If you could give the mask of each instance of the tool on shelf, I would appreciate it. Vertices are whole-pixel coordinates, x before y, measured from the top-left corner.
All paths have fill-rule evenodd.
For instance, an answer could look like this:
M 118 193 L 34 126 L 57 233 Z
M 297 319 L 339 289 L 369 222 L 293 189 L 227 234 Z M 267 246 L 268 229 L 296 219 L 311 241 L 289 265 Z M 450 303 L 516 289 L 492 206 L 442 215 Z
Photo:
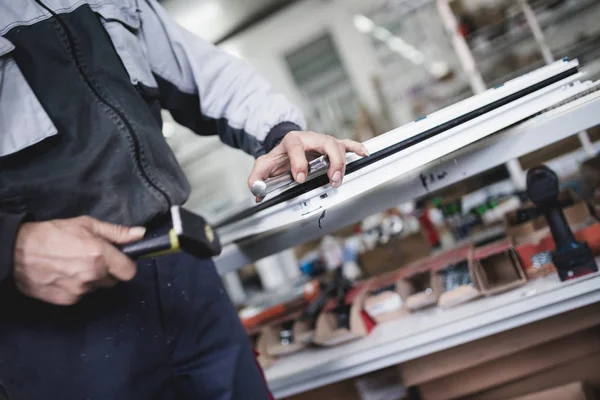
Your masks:
M 265 180 L 258 180 L 252 183 L 251 192 L 257 197 L 261 198 L 274 191 L 288 186 L 295 182 L 291 172 L 285 172 L 287 173 Z M 327 170 L 329 163 L 326 156 L 321 156 L 309 162 L 307 180 L 323 173 Z
M 320 293 L 306 308 L 300 318 L 300 320 L 309 321 L 313 326 L 318 316 L 323 310 L 331 298 L 336 298 L 336 306 L 332 311 L 336 316 L 338 328 L 345 328 L 349 329 L 349 318 L 350 306 L 345 303 L 346 295 L 352 287 L 352 283 L 343 275 L 342 267 L 338 267 L 328 278 L 321 283 Z
M 552 170 L 545 166 L 538 166 L 529 170 L 527 174 L 527 192 L 531 201 L 537 206 L 544 215 L 549 226 L 557 248 L 552 254 L 552 260 L 562 281 L 598 271 L 591 249 L 586 242 L 577 242 L 560 206 L 558 199 L 559 191 L 559 178 Z
M 170 211 L 172 227 L 168 233 L 153 237 L 147 237 L 139 241 L 120 246 L 120 250 L 132 259 L 142 258 L 164 254 L 181 252 L 182 251 L 193 255 L 199 258 L 209 258 L 220 254 L 221 250 L 221 246 L 218 237 L 213 231 L 210 225 L 200 216 L 178 206 L 173 206 Z

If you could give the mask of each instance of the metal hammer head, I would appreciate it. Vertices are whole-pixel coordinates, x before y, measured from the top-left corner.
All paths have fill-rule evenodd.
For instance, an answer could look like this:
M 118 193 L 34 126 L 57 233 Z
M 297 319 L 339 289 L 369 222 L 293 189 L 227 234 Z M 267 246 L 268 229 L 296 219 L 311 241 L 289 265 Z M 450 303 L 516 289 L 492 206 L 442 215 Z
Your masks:
M 209 258 L 220 254 L 221 250 L 221 246 L 218 238 L 210 226 L 203 218 L 178 206 L 173 206 L 171 210 L 172 227 L 169 232 L 158 236 L 150 235 L 139 241 L 119 246 L 121 251 L 133 259 L 142 258 L 183 251 L 191 254 L 199 258 Z
M 173 231 L 177 238 L 180 249 L 185 252 L 200 258 L 208 258 L 220 254 L 221 250 L 221 246 L 218 238 L 209 224 L 202 217 L 179 206 L 172 206 L 171 213 L 173 227 Z

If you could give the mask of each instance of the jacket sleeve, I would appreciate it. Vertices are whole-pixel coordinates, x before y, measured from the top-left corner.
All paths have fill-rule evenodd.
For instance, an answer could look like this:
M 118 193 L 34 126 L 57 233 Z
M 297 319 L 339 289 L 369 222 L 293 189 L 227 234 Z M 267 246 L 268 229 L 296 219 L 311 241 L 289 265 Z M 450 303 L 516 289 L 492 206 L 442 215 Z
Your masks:
M 24 216 L 20 214 L 8 214 L 0 213 L 0 283 L 7 279 L 11 274 L 13 263 L 13 257 L 15 241 L 17 233 Z
M 138 2 L 141 18 L 141 36 L 146 45 L 152 71 L 159 87 L 161 107 L 170 111 L 176 121 L 202 135 L 218 134 L 222 142 L 257 157 L 269 151 L 290 131 L 305 129 L 305 122 L 301 111 L 286 100 L 283 96 L 273 92 L 270 84 L 243 61 L 204 41 L 176 24 L 155 0 L 142 0 Z

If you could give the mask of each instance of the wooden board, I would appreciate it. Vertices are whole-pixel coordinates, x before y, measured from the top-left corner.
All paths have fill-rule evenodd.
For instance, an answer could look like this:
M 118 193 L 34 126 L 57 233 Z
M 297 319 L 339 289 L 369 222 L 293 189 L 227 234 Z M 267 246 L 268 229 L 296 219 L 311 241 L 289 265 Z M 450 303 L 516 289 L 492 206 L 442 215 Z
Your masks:
M 516 398 L 511 400 L 590 400 L 593 398 L 588 395 L 585 385 L 581 382 L 574 382 L 572 383 L 540 391 Z
M 413 386 L 445 376 L 467 368 L 482 364 L 501 357 L 562 337 L 575 333 L 600 324 L 600 303 L 598 303 L 517 328 L 423 357 L 405 363 L 399 366 L 402 380 L 405 386 Z
M 532 375 L 553 367 L 562 363 L 568 362 L 600 351 L 600 328 L 595 327 L 585 331 L 561 338 L 527 349 L 515 354 L 510 355 L 425 383 L 419 387 L 423 400 L 444 400 L 453 399 L 507 383 L 511 381 Z

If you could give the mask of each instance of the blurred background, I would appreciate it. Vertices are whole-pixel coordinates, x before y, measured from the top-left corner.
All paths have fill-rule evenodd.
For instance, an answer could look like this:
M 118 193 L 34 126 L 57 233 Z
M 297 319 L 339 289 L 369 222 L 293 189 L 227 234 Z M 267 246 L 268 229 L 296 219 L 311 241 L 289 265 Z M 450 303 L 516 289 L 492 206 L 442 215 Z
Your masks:
M 363 141 L 563 57 L 578 58 L 592 80 L 600 75 L 600 2 L 596 0 L 223 0 L 161 0 L 162 4 L 177 22 L 195 34 L 244 60 L 268 78 L 275 88 L 304 110 L 310 130 Z M 254 163 L 251 157 L 225 146 L 215 137 L 199 137 L 173 121 L 169 114 L 164 113 L 164 133 L 183 167 L 194 190 L 186 206 L 209 218 L 222 213 L 250 196 L 246 181 Z M 290 251 L 267 264 L 266 270 L 277 276 L 273 263 L 278 266 L 298 263 Z M 577 147 L 577 140 L 572 139 L 569 145 L 557 144 L 545 157 L 556 157 Z M 492 171 L 490 183 L 507 178 L 511 171 L 510 167 Z M 525 159 L 524 170 L 539 159 Z M 246 296 L 233 296 L 238 303 Z
M 163 7 L 185 28 L 253 66 L 270 80 L 275 89 L 305 110 L 309 130 L 364 141 L 562 58 L 578 58 L 589 80 L 600 79 L 600 0 L 161 0 Z M 259 361 L 267 368 L 268 383 L 280 385 L 281 394 L 287 390 L 283 382 L 302 368 L 309 370 L 317 358 L 341 360 L 353 350 L 322 350 L 292 355 L 298 317 L 297 303 L 292 314 L 284 307 L 275 320 L 255 319 L 271 306 L 307 297 L 307 285 L 316 282 L 324 292 L 323 277 L 338 269 L 355 284 L 400 270 L 410 264 L 460 249 L 466 242 L 475 247 L 508 239 L 511 244 L 501 260 L 477 268 L 501 271 L 507 265 L 516 267 L 509 278 L 497 276 L 504 289 L 533 284 L 504 298 L 508 303 L 542 291 L 540 277 L 556 274 L 546 247 L 524 257 L 529 242 L 549 235 L 548 228 L 532 210 L 524 191 L 524 171 L 543 162 L 560 175 L 562 198 L 573 213 L 567 220 L 573 229 L 588 226 L 600 228 L 596 212 L 600 211 L 600 130 L 597 126 L 423 197 L 371 216 L 358 223 L 319 239 L 264 259 L 223 276 L 227 290 L 256 346 L 272 341 Z M 165 112 L 163 132 L 192 184 L 192 194 L 186 206 L 211 220 L 251 196 L 246 184 L 254 159 L 224 145 L 215 137 L 199 137 L 174 122 Z M 444 399 L 448 381 L 441 380 L 433 386 L 419 386 L 408 368 L 390 378 L 359 380 L 344 387 L 343 377 L 360 375 L 337 371 L 335 362 L 325 369 L 339 374 L 340 387 L 296 399 L 392 400 L 409 397 L 412 384 L 429 393 L 427 399 Z M 406 318 L 405 325 L 379 330 L 374 341 L 420 326 L 437 326 L 479 311 L 465 311 L 430 310 L 427 318 L 406 312 L 406 301 L 414 295 L 432 296 L 434 271 L 399 280 L 413 289 L 406 293 L 399 282 L 387 304 L 398 310 L 393 318 Z M 473 287 L 472 266 L 453 264 L 444 277 L 450 291 L 453 277 L 466 277 L 468 283 L 456 287 Z M 456 384 L 463 395 L 489 389 L 472 373 L 473 386 Z M 500 338 L 498 347 L 511 354 L 516 342 Z M 458 349 L 442 361 L 428 360 L 436 366 L 456 362 Z M 506 371 L 518 371 L 523 359 L 518 357 L 506 364 Z M 537 399 L 584 399 L 559 392 L 558 397 L 543 395 Z M 569 376 L 559 370 L 538 382 Z M 595 355 L 580 365 L 600 363 L 600 352 Z M 583 352 L 600 351 L 600 341 L 593 339 L 593 347 Z M 479 355 L 477 346 L 462 351 Z M 487 393 L 478 398 L 504 398 Z M 594 369 L 585 367 L 575 379 Z M 555 326 L 568 326 L 571 322 L 558 321 Z M 550 346 L 538 351 L 540 355 L 548 354 Z M 373 386 L 392 389 L 372 392 Z M 491 360 L 485 371 L 496 370 Z M 487 296 L 496 291 L 479 288 Z M 537 335 L 528 331 L 515 336 Z M 504 380 L 522 379 L 518 374 Z M 598 307 L 589 312 L 600 316 Z M 365 351 L 367 344 L 354 346 Z
M 578 58 L 594 76 L 600 71 L 600 3 L 595 0 L 531 0 L 527 2 L 507 0 L 256 0 L 163 0 L 162 4 L 179 23 L 200 37 L 243 59 L 267 77 L 275 88 L 304 109 L 311 130 L 362 140 L 396 127 L 562 57 Z M 247 197 L 246 180 L 252 165 L 252 159 L 223 145 L 215 138 L 198 139 L 165 115 L 164 131 L 186 171 L 194 189 L 188 206 L 208 216 L 220 212 Z M 222 188 L 218 191 L 212 190 L 216 183 Z M 532 24 L 539 28 L 535 33 L 531 28 Z

